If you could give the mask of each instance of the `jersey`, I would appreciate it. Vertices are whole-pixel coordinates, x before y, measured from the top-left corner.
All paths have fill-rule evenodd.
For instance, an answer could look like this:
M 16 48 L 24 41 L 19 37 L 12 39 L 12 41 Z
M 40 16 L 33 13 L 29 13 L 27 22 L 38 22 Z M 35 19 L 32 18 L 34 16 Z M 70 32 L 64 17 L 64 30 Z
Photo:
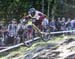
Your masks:
M 39 11 L 35 11 L 35 15 L 32 17 L 30 13 L 28 16 L 30 16 L 32 18 L 36 19 L 37 20 L 38 20 L 44 17 L 44 14 Z

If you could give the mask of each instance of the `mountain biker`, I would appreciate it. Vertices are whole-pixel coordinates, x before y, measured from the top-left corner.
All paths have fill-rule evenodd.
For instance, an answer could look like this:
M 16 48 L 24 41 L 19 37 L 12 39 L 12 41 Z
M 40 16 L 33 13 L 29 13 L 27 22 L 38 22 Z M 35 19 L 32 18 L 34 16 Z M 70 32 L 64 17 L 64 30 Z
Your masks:
M 42 21 L 46 18 L 45 14 L 41 13 L 43 12 L 38 11 L 34 8 L 30 8 L 28 12 L 28 13 L 27 17 L 32 19 L 34 20 L 32 20 L 35 25 L 40 29 L 42 28 Z

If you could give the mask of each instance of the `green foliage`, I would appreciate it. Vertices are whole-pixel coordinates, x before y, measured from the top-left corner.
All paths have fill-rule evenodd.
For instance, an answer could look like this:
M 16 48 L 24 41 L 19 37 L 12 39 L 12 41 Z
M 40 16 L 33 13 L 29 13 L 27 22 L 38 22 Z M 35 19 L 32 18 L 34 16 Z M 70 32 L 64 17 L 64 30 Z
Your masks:
M 42 0 L 0 0 L 0 17 L 1 19 L 4 18 L 8 20 L 14 18 L 18 19 L 18 20 L 24 16 L 24 14 L 27 14 L 28 9 L 31 7 L 33 7 L 37 9 L 38 10 L 42 11 Z M 64 14 L 64 13 L 68 12 L 71 8 L 75 8 L 74 3 L 74 1 L 70 0 L 44 0 L 44 11 L 46 15 L 48 12 L 48 4 L 50 4 L 50 10 L 49 8 L 50 13 L 49 11 L 50 16 L 60 16 L 58 15 L 63 16 Z M 66 16 L 67 16 L 67 15 L 66 14 Z

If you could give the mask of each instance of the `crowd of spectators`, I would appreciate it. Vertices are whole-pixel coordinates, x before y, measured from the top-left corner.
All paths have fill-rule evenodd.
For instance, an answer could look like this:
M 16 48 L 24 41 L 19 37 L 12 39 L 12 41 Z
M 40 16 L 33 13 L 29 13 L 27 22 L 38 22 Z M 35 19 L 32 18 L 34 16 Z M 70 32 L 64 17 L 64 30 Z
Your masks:
M 22 40 L 19 39 L 26 38 L 31 39 L 29 37 L 29 33 L 27 33 L 28 31 L 27 24 L 26 26 L 26 21 L 23 19 L 24 20 L 19 23 L 15 20 L 17 19 L 12 19 L 12 20 L 8 22 L 10 23 L 5 25 L 3 24 L 4 20 L 2 22 L 1 20 L 0 27 L 0 44 L 4 45 L 5 44 L 9 44 L 13 42 L 13 44 L 16 44 L 24 41 L 24 39 Z M 63 16 L 63 18 L 53 19 L 50 21 L 47 20 L 49 19 L 45 19 L 42 23 L 43 24 L 42 27 L 42 31 L 40 28 L 41 31 L 46 32 L 47 32 L 48 29 L 50 32 L 63 31 L 75 30 L 75 19 L 71 19 L 69 18 L 65 19 Z M 34 31 L 33 30 L 33 32 L 34 32 Z M 23 35 L 23 33 L 24 33 L 24 34 Z M 33 33 L 32 34 L 33 36 Z M 16 40 L 13 40 L 14 39 Z
M 46 16 L 46 15 L 41 12 L 36 10 L 35 8 L 31 8 L 30 10 L 29 8 L 28 15 L 23 17 L 19 22 L 15 21 L 17 20 L 15 19 L 14 18 L 10 20 L 7 24 L 4 25 L 4 22 L 5 20 L 0 21 L 0 45 L 7 45 L 12 44 L 13 45 L 17 44 L 21 42 L 25 42 L 27 40 L 32 39 L 37 36 L 37 33 L 35 33 L 39 31 L 40 33 L 40 31 L 44 32 L 48 32 L 51 33 L 49 32 L 63 31 L 75 30 L 75 18 L 73 19 L 63 17 L 61 18 L 59 17 L 56 19 L 53 18 L 49 20 Z M 38 30 L 38 31 L 35 30 L 39 29 Z M 34 23 L 34 27 L 33 25 Z

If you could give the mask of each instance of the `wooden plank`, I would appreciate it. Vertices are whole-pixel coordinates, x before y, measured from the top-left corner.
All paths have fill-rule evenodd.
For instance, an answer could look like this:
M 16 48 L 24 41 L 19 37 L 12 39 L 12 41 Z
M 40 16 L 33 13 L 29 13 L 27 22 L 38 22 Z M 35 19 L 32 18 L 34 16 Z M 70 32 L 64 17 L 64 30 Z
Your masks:
M 40 39 L 40 37 L 35 37 L 37 38 L 33 39 L 34 40 Z
M 0 50 L 0 53 L 7 51 L 11 49 L 16 48 L 23 45 L 24 43 L 21 43 L 10 47 L 8 47 L 4 49 Z M 41 37 L 37 37 L 35 38 L 34 39 L 34 40 L 31 39 L 31 40 L 25 42 L 25 43 L 30 42 L 36 40 L 40 38 Z
M 3 52 L 7 51 L 11 49 L 16 48 L 24 44 L 22 43 L 15 45 L 7 48 L 5 49 L 0 50 L 0 53 Z
M 0 49 L 3 48 L 4 49 L 5 48 L 9 48 L 7 47 L 0 47 Z
M 70 30 L 68 31 L 64 31 L 52 32 L 49 33 L 45 32 L 41 32 L 41 34 L 57 34 L 64 33 L 75 32 L 75 30 Z
M 40 39 L 40 37 L 36 37 L 36 38 L 31 39 L 25 42 L 26 43 L 31 42 L 35 40 Z

